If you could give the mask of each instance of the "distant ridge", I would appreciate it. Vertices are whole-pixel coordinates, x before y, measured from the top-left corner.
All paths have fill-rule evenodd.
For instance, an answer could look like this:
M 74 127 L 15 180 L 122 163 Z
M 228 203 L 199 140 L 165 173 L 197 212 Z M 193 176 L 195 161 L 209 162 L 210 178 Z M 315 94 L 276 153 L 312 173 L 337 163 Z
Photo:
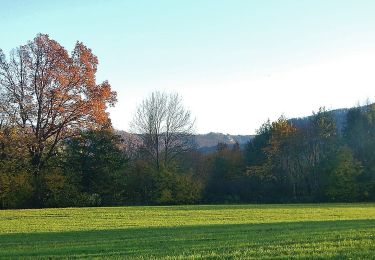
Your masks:
M 218 143 L 224 143 L 229 145 L 233 145 L 237 142 L 241 147 L 254 137 L 253 135 L 234 135 L 219 133 L 218 133 L 211 132 L 207 134 L 200 134 L 194 135 L 196 144 L 198 149 L 204 152 L 208 151 L 215 150 Z M 136 139 L 138 138 L 134 138 L 135 135 L 125 131 L 120 130 L 116 130 L 117 134 L 121 136 L 124 140 L 128 140 L 132 138 Z
M 211 132 L 207 134 L 201 134 L 195 135 L 195 139 L 197 143 L 198 147 L 210 147 L 215 146 L 219 143 L 233 144 L 237 143 L 242 144 L 247 143 L 252 137 L 253 139 L 253 135 L 234 135 L 219 133 Z
M 243 148 L 255 135 L 235 135 L 219 133 L 213 132 L 205 134 L 195 134 L 195 140 L 198 150 L 202 152 L 207 153 L 215 151 L 218 143 L 223 143 L 227 144 L 231 146 L 237 143 Z M 331 110 L 327 111 L 332 115 L 337 127 L 340 133 L 344 128 L 347 114 L 350 109 L 346 108 L 342 108 L 338 109 Z M 307 124 L 312 115 L 302 117 L 289 119 L 289 121 L 297 126 L 302 126 Z M 134 135 L 125 131 L 116 130 L 117 133 L 122 136 L 125 140 L 129 140 L 130 138 L 134 137 Z M 367 105 L 361 107 L 366 109 Z
M 342 109 L 337 109 L 326 111 L 330 114 L 331 114 L 336 124 L 336 126 L 339 132 L 342 132 L 345 126 L 346 122 L 346 118 L 347 114 L 350 109 L 346 108 L 340 108 Z M 289 119 L 290 122 L 297 126 L 301 126 L 305 125 L 312 116 L 312 115 L 309 116 L 297 118 L 293 118 Z M 363 106 L 364 109 L 367 106 Z
M 231 146 L 237 143 L 242 147 L 254 137 L 254 135 L 234 135 L 219 133 L 209 132 L 211 133 L 205 134 L 201 134 L 195 135 L 195 140 L 197 144 L 199 150 L 204 153 L 209 153 L 215 151 L 218 143 L 223 143 L 227 144 Z

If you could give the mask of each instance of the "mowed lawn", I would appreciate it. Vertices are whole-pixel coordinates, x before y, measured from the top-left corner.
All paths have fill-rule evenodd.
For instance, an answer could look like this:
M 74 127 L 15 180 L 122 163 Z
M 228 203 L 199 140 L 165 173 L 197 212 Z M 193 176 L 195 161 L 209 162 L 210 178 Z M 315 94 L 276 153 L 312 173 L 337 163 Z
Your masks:
M 0 210 L 0 258 L 77 258 L 101 258 L 105 257 L 147 259 L 161 258 L 174 259 L 221 258 L 225 259 L 262 258 L 358 258 L 375 259 L 375 204 L 299 204 L 295 205 L 229 205 L 205 206 L 136 207 L 86 208 L 43 209 L 39 210 Z

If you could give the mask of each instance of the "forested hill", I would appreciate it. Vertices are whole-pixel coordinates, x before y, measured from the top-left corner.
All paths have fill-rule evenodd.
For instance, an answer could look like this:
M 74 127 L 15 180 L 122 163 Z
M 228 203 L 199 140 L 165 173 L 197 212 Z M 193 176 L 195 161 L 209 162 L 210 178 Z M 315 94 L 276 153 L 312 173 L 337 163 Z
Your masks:
M 195 135 L 195 140 L 199 150 L 205 153 L 215 151 L 218 143 L 224 143 L 229 145 L 229 146 L 233 145 L 237 142 L 242 148 L 256 135 L 235 135 L 219 133 L 211 132 L 206 134 L 199 134 Z M 329 111 L 336 124 L 338 131 L 341 132 L 345 126 L 346 117 L 349 110 L 348 108 L 340 108 L 342 109 L 337 109 Z M 288 121 L 297 126 L 306 125 L 313 115 L 299 118 L 293 118 Z
M 231 146 L 237 143 L 242 147 L 251 140 L 254 136 L 255 135 L 234 135 L 218 133 L 211 132 L 207 134 L 201 134 L 195 135 L 195 141 L 199 150 L 204 153 L 209 153 L 215 151 L 217 147 L 218 143 L 224 143 L 230 146 Z
M 224 143 L 230 145 L 228 146 L 233 145 L 237 143 L 241 146 L 245 145 L 249 140 L 255 136 L 253 135 L 234 135 L 219 133 L 209 132 L 211 133 L 204 134 L 200 134 L 194 135 L 194 139 L 196 143 L 197 148 L 201 151 L 204 152 L 208 152 L 213 151 L 215 150 L 218 143 Z M 117 130 L 117 132 L 124 140 L 131 138 L 133 135 L 128 132 L 120 130 Z
M 343 128 L 345 127 L 346 119 L 347 114 L 349 110 L 348 108 L 340 108 L 342 109 L 337 109 L 328 111 L 329 115 L 330 113 L 336 124 L 336 126 L 339 132 L 342 132 Z M 293 125 L 298 126 L 302 126 L 308 124 L 308 121 L 314 116 L 312 115 L 309 116 L 297 118 L 293 118 L 289 120 Z M 363 108 L 367 107 L 365 106 L 361 107 Z
M 255 135 L 236 135 L 226 134 L 215 132 L 211 132 L 206 134 L 196 134 L 194 137 L 198 150 L 204 153 L 209 153 L 215 151 L 218 143 L 222 143 L 226 144 L 230 146 L 238 143 L 242 149 Z M 337 129 L 338 129 L 340 133 L 345 125 L 346 116 L 349 110 L 348 108 L 342 108 L 329 111 L 333 118 L 336 124 Z M 296 126 L 302 126 L 307 124 L 312 115 L 308 116 L 289 119 L 292 124 Z M 134 136 L 128 132 L 120 130 L 117 130 L 117 132 L 122 138 L 126 140 Z

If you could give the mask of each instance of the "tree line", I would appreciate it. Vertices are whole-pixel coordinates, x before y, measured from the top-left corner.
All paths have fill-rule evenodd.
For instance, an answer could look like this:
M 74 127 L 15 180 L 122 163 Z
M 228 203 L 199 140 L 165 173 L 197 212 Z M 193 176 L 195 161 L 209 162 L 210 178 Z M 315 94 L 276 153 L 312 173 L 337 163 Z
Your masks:
M 311 116 L 299 121 L 289 120 L 283 116 L 273 122 L 267 121 L 258 130 L 256 135 L 243 147 L 218 143 L 215 153 L 201 153 L 194 142 L 194 120 L 189 110 L 185 108 L 179 95 L 154 92 L 138 106 L 131 125 L 132 134 L 125 138 L 114 131 L 106 107 L 116 105 L 116 95 L 108 82 L 97 83 L 95 76 L 98 63 L 97 57 L 83 44 L 78 41 L 71 54 L 47 35 L 39 34 L 34 39 L 12 51 L 8 60 L 0 49 L 0 208 L 132 205 L 160 205 L 206 203 L 262 203 L 375 201 L 375 104 L 351 108 L 346 114 L 343 128 L 337 125 L 332 113 L 322 108 Z

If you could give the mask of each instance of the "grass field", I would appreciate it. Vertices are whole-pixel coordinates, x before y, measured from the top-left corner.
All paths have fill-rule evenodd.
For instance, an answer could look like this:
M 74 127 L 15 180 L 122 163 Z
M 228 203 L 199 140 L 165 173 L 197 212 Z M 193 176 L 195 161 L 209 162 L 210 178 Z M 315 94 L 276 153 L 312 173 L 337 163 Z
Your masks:
M 301 204 L 297 205 L 236 205 L 202 206 L 142 207 L 89 208 L 77 208 L 30 210 L 0 210 L 0 258 L 38 257 L 45 258 L 73 258 L 77 257 L 96 258 L 108 257 L 149 259 L 158 258 L 176 259 L 183 258 L 221 258 L 225 259 L 238 258 L 358 258 L 375 259 L 375 204 Z

